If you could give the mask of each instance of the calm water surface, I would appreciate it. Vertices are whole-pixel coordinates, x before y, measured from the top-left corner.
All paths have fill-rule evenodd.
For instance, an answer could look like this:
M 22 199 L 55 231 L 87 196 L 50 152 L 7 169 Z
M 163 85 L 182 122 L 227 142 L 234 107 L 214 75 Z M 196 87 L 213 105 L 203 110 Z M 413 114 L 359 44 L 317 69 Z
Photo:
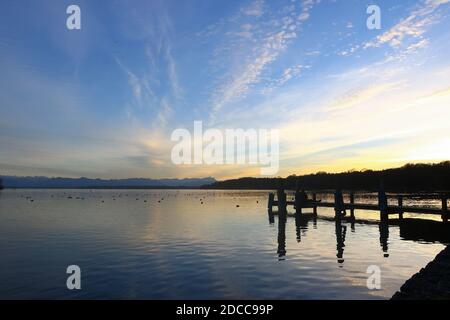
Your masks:
M 314 221 L 299 221 L 289 217 L 285 225 L 276 219 L 271 225 L 267 213 L 267 192 L 252 191 L 100 190 L 3 190 L 0 194 L 0 298 L 115 299 L 196 299 L 247 298 L 304 299 L 388 299 L 412 275 L 427 264 L 445 246 L 441 244 L 401 239 L 398 227 L 380 228 L 378 224 L 340 224 L 321 218 L 333 215 L 332 209 L 319 208 L 319 218 Z M 82 272 L 82 288 L 79 292 L 66 290 L 66 267 L 73 264 L 80 265 Z M 366 268 L 371 265 L 379 265 L 382 273 L 382 290 L 368 290 L 366 286 Z M 377 217 L 374 213 L 357 211 L 357 217 Z

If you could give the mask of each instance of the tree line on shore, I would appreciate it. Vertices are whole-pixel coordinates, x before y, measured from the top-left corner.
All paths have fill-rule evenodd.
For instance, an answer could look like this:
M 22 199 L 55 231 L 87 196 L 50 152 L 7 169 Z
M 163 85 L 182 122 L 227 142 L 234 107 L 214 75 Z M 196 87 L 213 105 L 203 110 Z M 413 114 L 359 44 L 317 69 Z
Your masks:
M 278 188 L 280 185 L 286 189 L 294 189 L 298 188 L 308 190 L 332 190 L 336 189 L 349 190 L 357 190 L 374 191 L 379 189 L 381 183 L 386 191 L 408 192 L 425 191 L 450 191 L 450 161 L 446 161 L 434 164 L 407 164 L 399 168 L 395 168 L 376 171 L 374 170 L 363 170 L 359 171 L 353 170 L 340 173 L 335 173 L 319 172 L 314 174 L 302 175 L 292 175 L 285 178 L 257 178 L 247 177 L 236 179 L 220 181 L 204 186 L 205 189 L 250 189 L 269 190 Z

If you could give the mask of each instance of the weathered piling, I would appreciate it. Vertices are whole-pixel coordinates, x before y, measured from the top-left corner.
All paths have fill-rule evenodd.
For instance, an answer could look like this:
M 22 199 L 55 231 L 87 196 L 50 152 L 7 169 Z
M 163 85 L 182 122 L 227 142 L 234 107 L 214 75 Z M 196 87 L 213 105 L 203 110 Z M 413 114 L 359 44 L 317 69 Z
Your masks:
M 268 209 L 271 213 L 272 211 L 272 209 L 274 201 L 274 195 L 273 193 L 269 193 L 268 205 Z
M 274 220 L 273 209 L 272 209 L 274 201 L 274 195 L 273 193 L 269 193 L 268 207 L 268 211 L 269 223 L 274 223 Z
M 403 197 L 402 195 L 398 195 L 397 199 L 398 201 L 398 206 L 399 210 L 398 212 L 399 216 L 399 220 L 403 220 Z
M 447 196 L 442 196 L 441 201 L 442 199 L 442 215 L 441 215 L 443 222 L 448 222 L 448 218 L 447 205 Z
M 378 204 L 380 212 L 380 221 L 384 221 L 383 222 L 390 220 L 388 218 L 388 207 L 387 198 L 384 189 L 383 190 L 382 186 L 378 192 Z
M 296 215 L 301 215 L 302 213 L 302 203 L 301 194 L 298 188 L 295 193 L 295 207 Z
M 305 191 L 301 191 L 297 189 L 296 193 L 295 194 L 295 203 L 296 213 L 297 215 L 301 215 L 302 213 L 302 208 L 305 207 L 306 207 L 307 196 Z
M 312 195 L 312 199 L 314 204 L 313 209 L 313 214 L 316 215 L 317 215 L 317 197 L 316 193 L 313 193 Z
M 279 187 L 277 191 L 277 197 L 278 209 L 279 217 L 286 217 L 287 213 L 287 207 L 286 194 L 283 188 L 281 187 Z
M 354 194 L 352 191 L 350 194 L 350 206 L 351 204 L 350 211 L 350 216 L 353 221 L 355 219 L 354 210 Z
M 335 216 L 336 218 L 340 218 L 344 216 L 345 216 L 346 213 L 344 203 L 342 191 L 338 190 L 336 190 L 334 194 L 335 202 L 334 201 Z

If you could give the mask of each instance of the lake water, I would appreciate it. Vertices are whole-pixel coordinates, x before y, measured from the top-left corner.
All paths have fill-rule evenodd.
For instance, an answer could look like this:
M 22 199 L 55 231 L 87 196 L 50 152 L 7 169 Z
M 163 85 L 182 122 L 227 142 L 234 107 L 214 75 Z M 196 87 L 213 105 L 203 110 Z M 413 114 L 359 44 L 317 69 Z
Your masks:
M 333 216 L 332 209 L 318 208 L 319 217 L 314 221 L 299 221 L 289 217 L 286 223 L 269 223 L 267 211 L 267 192 L 254 191 L 148 190 L 5 190 L 0 192 L 0 299 L 44 298 L 57 299 L 254 299 L 382 299 L 391 297 L 407 279 L 431 261 L 445 245 L 401 239 L 398 227 L 380 228 L 378 224 L 338 223 L 321 218 Z M 66 289 L 66 268 L 70 265 L 80 265 L 82 289 L 77 292 Z M 369 290 L 366 285 L 367 269 L 372 264 L 381 269 L 381 290 Z M 357 218 L 371 217 L 375 214 L 357 211 Z

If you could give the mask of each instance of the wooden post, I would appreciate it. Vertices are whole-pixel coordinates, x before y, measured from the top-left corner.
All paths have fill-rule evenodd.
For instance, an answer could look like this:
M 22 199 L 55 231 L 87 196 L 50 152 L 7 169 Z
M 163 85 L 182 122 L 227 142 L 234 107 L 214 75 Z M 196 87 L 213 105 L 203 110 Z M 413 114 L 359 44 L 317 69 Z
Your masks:
M 447 208 L 448 210 L 447 203 L 447 198 L 448 197 L 444 196 L 442 198 L 442 218 L 443 222 L 448 222 L 448 213 Z
M 351 204 L 350 213 L 351 219 L 354 220 L 355 218 L 353 204 L 354 206 L 354 194 L 352 191 L 350 194 L 350 206 Z
M 345 215 L 345 210 L 343 200 L 343 196 L 341 191 L 340 190 L 336 190 L 334 194 L 335 201 L 334 206 L 335 204 L 335 216 L 336 218 L 340 218 Z
M 296 213 L 297 215 L 301 215 L 302 213 L 303 200 L 302 198 L 303 194 L 297 189 L 295 195 L 295 205 Z
M 334 204 L 335 214 L 335 218 L 338 218 L 340 216 L 339 211 L 338 203 L 339 201 L 339 195 L 337 189 L 334 194 Z
M 278 202 L 278 206 L 279 218 L 285 218 L 287 213 L 286 206 L 286 195 L 283 188 L 281 186 L 277 191 Z
M 315 204 L 317 201 L 317 196 L 315 192 L 312 195 L 312 199 Z M 317 215 L 317 206 L 318 205 L 314 204 L 313 209 L 313 214 L 316 215 Z
M 403 220 L 403 197 L 402 195 L 398 195 L 398 199 L 399 215 L 399 220 Z
M 269 193 L 268 208 L 269 223 L 274 223 L 273 207 L 274 197 L 274 193 Z
M 383 221 L 388 221 L 388 211 L 387 198 L 384 189 L 381 187 L 378 193 L 378 204 L 380 212 L 380 220 Z
M 273 193 L 269 193 L 268 206 L 268 208 L 271 212 L 272 210 L 274 199 L 274 195 Z

